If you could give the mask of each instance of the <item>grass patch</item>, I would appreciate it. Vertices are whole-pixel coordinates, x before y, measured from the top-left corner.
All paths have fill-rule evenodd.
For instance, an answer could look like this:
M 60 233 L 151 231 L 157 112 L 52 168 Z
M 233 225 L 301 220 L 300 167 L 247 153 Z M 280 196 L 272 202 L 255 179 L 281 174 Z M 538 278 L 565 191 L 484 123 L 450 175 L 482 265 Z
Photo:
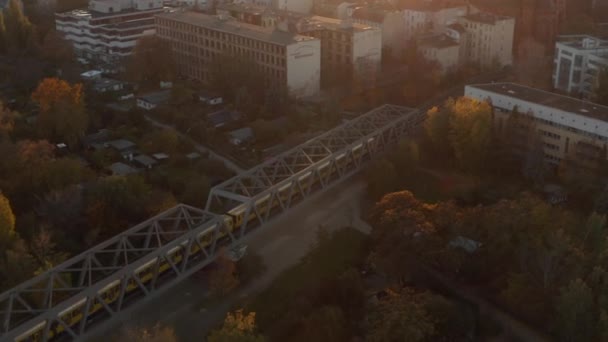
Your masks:
M 352 228 L 345 228 L 337 231 L 325 238 L 320 238 L 318 244 L 296 265 L 280 274 L 266 290 L 254 297 L 247 306 L 247 311 L 256 311 L 258 323 L 263 330 L 282 318 L 293 302 L 297 300 L 301 293 L 315 289 L 321 284 L 323 280 L 341 273 L 351 267 L 359 265 L 367 255 L 368 237 L 364 234 Z

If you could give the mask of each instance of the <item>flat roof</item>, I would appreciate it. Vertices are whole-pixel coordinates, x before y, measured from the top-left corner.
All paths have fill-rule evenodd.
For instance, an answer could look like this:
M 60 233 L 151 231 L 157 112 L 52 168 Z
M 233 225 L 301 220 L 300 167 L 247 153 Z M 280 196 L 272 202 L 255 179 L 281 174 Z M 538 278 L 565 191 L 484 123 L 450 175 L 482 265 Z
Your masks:
M 316 38 L 300 35 L 271 28 L 267 28 L 241 22 L 228 18 L 223 19 L 219 17 L 195 12 L 177 12 L 173 13 L 165 13 L 157 15 L 157 17 L 189 24 L 196 26 L 249 38 L 257 40 L 275 43 L 281 45 L 288 45 L 301 42 L 318 40 Z
M 481 23 L 494 25 L 496 22 L 506 20 L 513 19 L 515 18 L 504 16 L 498 15 L 486 12 L 478 12 L 480 13 L 470 14 L 463 17 L 463 18 L 470 21 Z
M 143 94 L 137 98 L 144 100 L 149 103 L 158 105 L 159 104 L 163 104 L 168 101 L 171 97 L 171 90 L 164 90 L 160 91 Z
M 360 32 L 375 29 L 372 26 L 345 20 L 320 16 L 313 16 L 311 17 L 306 17 L 301 20 L 301 24 L 302 23 L 310 26 L 303 27 L 302 32 L 313 30 L 316 28 L 322 28 L 330 30 L 339 31 L 353 31 Z
M 608 107 L 594 103 L 542 90 L 513 83 L 493 83 L 491 84 L 475 84 L 467 86 L 511 97 L 521 100 L 557 109 L 574 114 L 585 116 L 608 122 Z

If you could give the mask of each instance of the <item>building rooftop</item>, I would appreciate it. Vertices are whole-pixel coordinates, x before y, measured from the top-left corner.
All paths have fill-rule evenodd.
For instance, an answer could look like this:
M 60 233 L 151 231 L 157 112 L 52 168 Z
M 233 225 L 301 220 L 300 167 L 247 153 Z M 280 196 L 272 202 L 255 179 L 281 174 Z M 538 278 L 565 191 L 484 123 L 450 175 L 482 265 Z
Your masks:
M 116 162 L 118 163 L 114 163 L 107 168 L 112 172 L 113 175 L 126 175 L 136 173 L 137 171 L 136 169 L 126 164 L 121 162 Z
M 577 49 L 584 50 L 599 50 L 608 49 L 608 40 L 603 39 L 596 37 L 588 35 L 562 35 L 557 38 L 557 44 L 564 45 Z
M 457 7 L 463 7 L 467 5 L 465 0 L 407 0 L 402 0 L 400 4 L 402 9 L 406 9 L 411 10 L 425 12 L 436 12 L 445 9 Z
M 463 17 L 463 18 L 469 21 L 480 23 L 493 25 L 500 21 L 506 20 L 513 19 L 512 17 L 503 16 L 490 13 L 486 12 L 478 12 L 480 13 L 470 14 Z
M 490 84 L 480 84 L 468 85 L 472 87 L 506 96 L 509 96 L 520 100 L 537 104 L 575 114 L 589 117 L 601 120 L 608 121 L 608 107 L 594 103 L 537 89 L 513 83 L 494 83 Z
M 195 12 L 177 12 L 173 13 L 167 13 L 159 14 L 157 17 L 176 21 L 193 25 L 240 36 L 262 41 L 270 42 L 282 45 L 288 45 L 300 42 L 317 40 L 316 38 L 299 35 L 276 29 L 263 27 L 255 25 L 244 23 L 228 18 L 222 18 L 218 16 L 214 16 Z
M 348 20 L 344 20 L 319 16 L 313 16 L 311 17 L 303 18 L 300 22 L 300 32 L 305 32 L 314 30 L 319 29 L 324 29 L 336 31 L 341 31 L 360 32 L 375 29 L 371 26 L 363 24 L 358 23 L 354 23 Z
M 106 145 L 115 149 L 119 151 L 122 151 L 130 149 L 135 147 L 136 145 L 135 143 L 129 140 L 123 139 L 119 139 L 115 140 L 109 141 L 105 143 Z
M 221 10 L 233 12 L 245 13 L 257 15 L 261 14 L 265 12 L 272 12 L 271 8 L 251 4 L 241 3 L 226 3 L 222 4 L 218 4 L 216 7 L 217 10 Z
M 207 116 L 208 121 L 215 127 L 220 127 L 234 121 L 238 120 L 242 117 L 240 113 L 232 110 L 223 109 L 209 114 Z
M 149 93 L 139 96 L 138 98 L 143 100 L 149 103 L 157 105 L 167 103 L 171 97 L 171 90 L 162 90 L 164 91 L 159 91 L 151 93 Z
M 167 11 L 171 9 L 168 7 L 164 7 L 162 8 L 155 8 L 143 10 L 129 9 L 123 9 L 123 10 L 111 13 L 106 13 L 93 10 L 89 9 L 76 9 L 69 11 L 61 13 L 55 13 L 56 17 L 60 18 L 65 17 L 75 19 L 87 20 L 115 16 L 122 16 L 128 14 L 140 14 L 149 13 L 152 15 L 158 12 Z
M 140 154 L 140 155 L 133 157 L 133 161 L 138 163 L 145 167 L 153 167 L 151 166 L 158 164 L 157 160 L 149 156 L 144 154 Z

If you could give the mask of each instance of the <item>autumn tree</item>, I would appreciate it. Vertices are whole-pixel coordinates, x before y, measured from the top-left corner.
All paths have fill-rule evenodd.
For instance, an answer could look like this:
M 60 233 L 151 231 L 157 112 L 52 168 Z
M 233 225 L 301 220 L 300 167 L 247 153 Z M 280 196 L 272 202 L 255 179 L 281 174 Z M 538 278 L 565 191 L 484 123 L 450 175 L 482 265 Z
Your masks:
M 261 335 L 257 333 L 257 329 L 255 320 L 256 314 L 252 312 L 245 314 L 242 309 L 234 312 L 229 312 L 224 321 L 222 328 L 211 332 L 207 339 L 208 342 L 264 342 L 266 339 Z
M 88 126 L 89 119 L 85 108 L 83 88 L 81 84 L 72 85 L 65 81 L 55 78 L 46 78 L 41 81 L 32 95 L 32 99 L 39 105 L 40 111 L 37 121 L 39 128 L 43 135 L 56 141 L 63 141 L 74 146 L 84 134 Z
M 0 192 L 0 243 L 5 249 L 7 243 L 15 234 L 15 217 L 8 199 Z
M 143 137 L 141 146 L 143 150 L 147 153 L 157 153 L 162 152 L 171 155 L 176 152 L 176 150 L 179 144 L 179 137 L 174 129 L 168 129 L 164 129 L 156 130 L 150 133 Z
M 157 324 L 151 327 L 143 327 L 127 328 L 118 339 L 119 342 L 177 342 L 178 340 L 173 328 Z
M 373 244 L 372 259 L 384 272 L 395 278 L 401 278 L 410 275 L 413 267 L 437 250 L 436 239 L 436 228 L 431 218 L 435 206 L 422 203 L 409 191 L 402 191 L 385 195 L 373 208 L 370 219 L 373 226 L 372 237 Z
M 15 125 L 15 121 L 19 115 L 18 113 L 11 110 L 7 107 L 0 101 L 0 141 L 8 139 L 10 134 L 13 130 Z
M 6 42 L 6 47 L 9 52 L 21 52 L 33 48 L 35 44 L 35 28 L 29 20 L 23 13 L 21 1 L 17 0 L 10 0 L 7 9 L 3 11 Z
M 172 81 L 175 75 L 175 65 L 172 50 L 169 43 L 154 35 L 148 35 L 142 37 L 138 40 L 127 65 L 127 73 L 129 78 L 143 87 L 157 87 L 161 81 Z
M 6 26 L 5 22 L 4 15 L 1 11 L 0 14 L 0 54 L 1 54 L 5 53 L 8 47 Z
M 236 264 L 225 255 L 226 251 L 222 251 L 216 260 L 216 264 L 209 276 L 209 287 L 212 293 L 218 296 L 226 295 L 236 289 L 239 284 L 239 278 L 236 269 Z
M 462 169 L 469 171 L 478 172 L 488 166 L 484 164 L 489 156 L 492 136 L 492 109 L 488 103 L 464 97 L 460 97 L 455 101 L 446 103 L 446 106 L 451 114 L 450 121 L 450 142 L 453 149 L 456 160 Z

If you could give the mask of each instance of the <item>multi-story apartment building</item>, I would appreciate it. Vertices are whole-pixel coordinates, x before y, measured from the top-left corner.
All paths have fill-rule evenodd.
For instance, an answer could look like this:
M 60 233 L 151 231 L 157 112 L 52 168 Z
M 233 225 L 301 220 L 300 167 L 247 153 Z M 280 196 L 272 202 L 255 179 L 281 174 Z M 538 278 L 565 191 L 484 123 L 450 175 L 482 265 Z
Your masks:
M 389 8 L 386 6 L 375 6 L 364 5 L 360 6 L 352 7 L 347 11 L 347 19 L 352 19 L 354 22 L 375 27 L 381 30 L 382 42 L 382 47 L 396 57 L 400 56 L 404 51 L 407 42 L 404 38 L 405 34 L 405 23 L 402 11 L 393 7 Z
M 553 93 L 512 83 L 494 83 L 490 84 L 469 85 L 465 87 L 465 96 L 482 101 L 489 101 L 494 109 L 494 120 L 497 125 L 505 127 L 506 121 L 512 111 L 516 108 L 518 112 L 524 114 L 535 123 L 534 127 L 542 141 L 546 161 L 556 165 L 566 158 L 573 155 L 579 160 L 596 160 L 600 157 L 606 158 L 601 153 L 606 147 L 608 140 L 608 107 Z
M 378 28 L 359 23 L 355 23 L 351 20 L 343 20 L 319 16 L 308 16 L 292 12 L 274 11 L 263 7 L 239 4 L 218 5 L 218 14 L 229 15 L 239 21 L 265 27 L 276 27 L 280 26 L 294 33 L 317 38 L 321 40 L 321 70 L 322 84 L 329 85 L 346 81 L 354 75 L 364 82 L 374 78 L 380 70 L 382 55 L 382 32 Z
M 470 13 L 477 13 L 476 9 L 470 6 L 464 1 L 418 1 L 405 3 L 403 7 L 403 16 L 405 24 L 405 39 L 410 40 L 418 35 L 433 31 L 437 32 L 452 24 L 457 22 L 458 18 L 466 15 Z
M 366 25 L 353 22 L 349 20 L 343 20 L 317 16 L 303 18 L 297 22 L 296 27 L 298 33 L 320 39 L 322 56 L 321 65 L 323 84 L 329 84 L 333 80 L 344 83 L 345 78 L 350 79 L 354 76 L 365 82 L 370 82 L 376 77 L 380 70 L 382 55 L 382 33 L 379 29 Z
M 419 51 L 426 60 L 434 62 L 438 64 L 443 74 L 449 73 L 450 71 L 454 71 L 461 65 L 460 46 L 459 42 L 447 35 L 441 34 L 434 34 L 436 35 L 431 35 L 418 40 L 418 47 Z
M 553 87 L 565 92 L 582 96 L 588 98 L 592 98 L 596 87 L 599 73 L 604 69 L 608 67 L 608 40 L 605 40 L 590 36 L 583 35 L 563 36 L 559 37 L 555 45 L 555 50 L 553 70 Z
M 479 12 L 481 13 L 470 14 L 459 18 L 460 23 L 466 30 L 469 37 L 467 41 L 466 51 L 468 62 L 477 64 L 483 67 L 490 67 L 496 65 L 511 65 L 513 61 L 513 44 L 514 38 L 515 18 L 495 15 L 489 13 Z
M 130 55 L 138 39 L 145 35 L 155 34 L 154 16 L 164 11 L 162 0 L 91 0 L 88 9 L 78 10 L 55 14 L 55 22 L 57 31 L 61 33 L 67 41 L 71 42 L 78 57 L 107 72 L 115 72 L 120 69 L 122 60 Z
M 226 55 L 238 56 L 251 60 L 265 76 L 265 80 L 260 80 L 260 86 L 272 84 L 286 88 L 293 97 L 310 97 L 318 94 L 320 86 L 321 43 L 318 38 L 294 34 L 287 31 L 244 23 L 225 17 L 193 12 L 160 13 L 156 18 L 157 35 L 171 44 L 177 66 L 182 74 L 205 83 L 212 82 L 211 68 L 215 61 Z

